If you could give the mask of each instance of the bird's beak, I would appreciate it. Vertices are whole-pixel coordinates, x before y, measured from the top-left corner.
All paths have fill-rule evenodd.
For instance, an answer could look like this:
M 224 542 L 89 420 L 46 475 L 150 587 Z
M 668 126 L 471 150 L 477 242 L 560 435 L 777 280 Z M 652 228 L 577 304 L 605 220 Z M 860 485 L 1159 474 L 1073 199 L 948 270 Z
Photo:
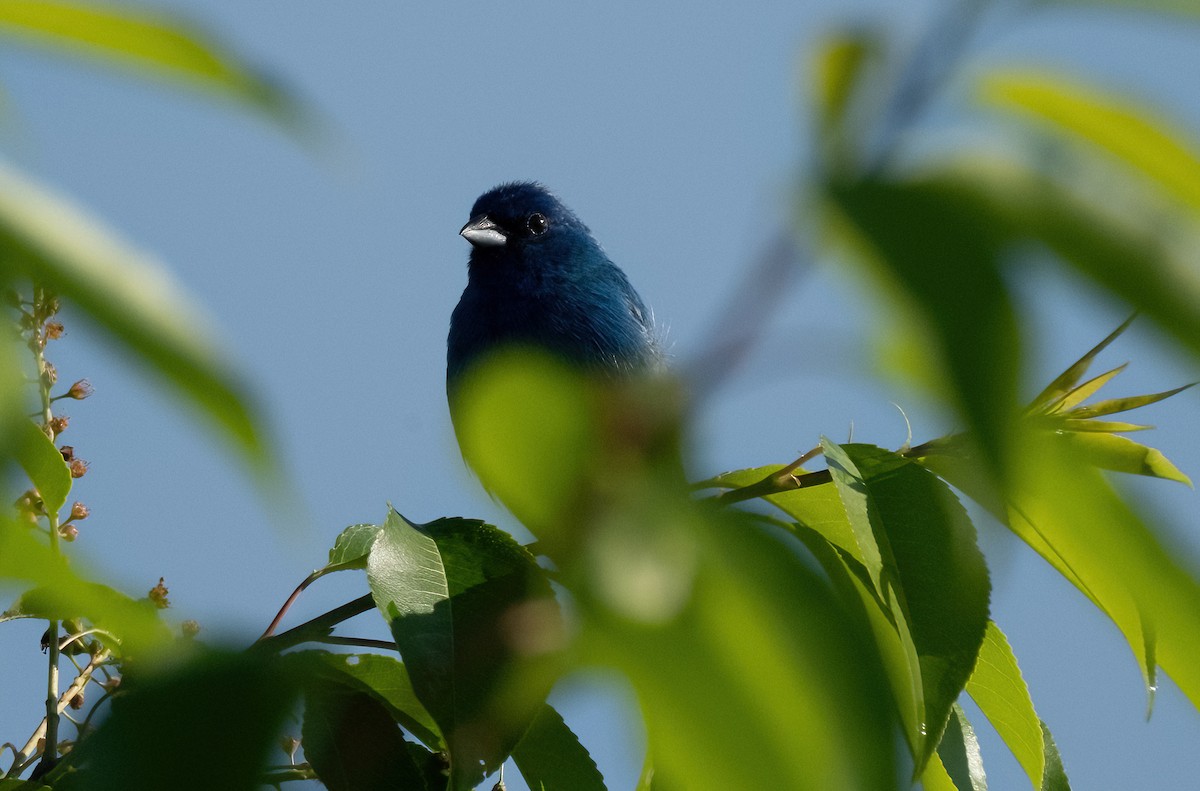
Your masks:
M 483 247 L 502 246 L 506 244 L 507 237 L 502 229 L 486 215 L 478 215 L 470 220 L 460 231 L 460 235 L 475 247 Z

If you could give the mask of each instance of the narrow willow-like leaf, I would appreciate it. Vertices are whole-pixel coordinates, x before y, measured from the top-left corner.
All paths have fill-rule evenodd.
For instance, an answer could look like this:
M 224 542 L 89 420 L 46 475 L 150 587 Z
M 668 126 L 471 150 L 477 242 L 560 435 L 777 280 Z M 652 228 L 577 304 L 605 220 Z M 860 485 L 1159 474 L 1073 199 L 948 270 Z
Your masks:
M 72 477 L 62 454 L 45 433 L 31 421 L 25 419 L 18 430 L 17 458 L 43 501 L 47 512 L 56 513 L 64 506 L 72 486 Z
M 987 781 L 978 740 L 974 730 L 960 705 L 955 703 L 952 708 L 949 722 L 937 750 L 939 756 L 946 771 L 959 791 L 987 791 Z
M 331 791 L 364 791 L 392 789 L 428 791 L 425 775 L 412 756 L 399 728 L 385 707 L 369 693 L 324 679 L 311 679 L 306 683 L 304 720 L 301 732 L 305 758 L 316 772 L 323 786 Z
M 521 740 L 513 750 L 512 757 L 531 791 L 607 791 L 602 776 L 588 752 L 555 709 L 545 704 L 540 710 Z
M 1042 789 L 1046 766 L 1042 726 L 1034 708 L 1028 689 L 1006 637 L 994 622 L 989 622 L 987 631 L 975 669 L 965 688 L 1003 740 L 1028 776 L 1034 791 Z
M 1158 450 L 1138 443 L 1128 438 L 1111 434 L 1071 432 L 1060 435 L 1057 439 L 1078 451 L 1081 458 L 1101 469 L 1173 480 L 1191 486 L 1191 480 Z
M 1136 314 L 1131 316 L 1099 343 L 1071 365 L 1034 398 L 1029 407 L 1029 411 L 1036 411 L 1057 401 L 1074 389 L 1079 381 L 1086 373 L 1095 357 L 1124 332 L 1136 317 Z M 1123 365 L 1117 371 L 1123 370 Z
M 1053 407 L 1054 412 L 1064 412 L 1072 409 L 1088 399 L 1097 392 L 1106 384 L 1126 369 L 1127 363 L 1120 366 L 1091 379 L 1067 392 Z
M 1067 413 L 1071 418 L 1090 418 L 1128 411 L 1167 399 L 1194 386 L 1194 383 L 1159 393 L 1106 400 L 1089 405 L 1078 407 Z
M 65 2 L 58 0 L 5 0 L 0 6 L 0 30 L 24 41 L 50 47 L 59 52 L 88 55 L 124 64 L 154 75 L 178 79 L 228 97 L 263 113 L 296 132 L 307 111 L 275 80 L 258 73 L 256 69 L 230 55 L 226 46 L 203 35 L 196 27 L 164 13 L 127 7 Z
M 265 471 L 268 463 L 262 418 L 253 411 L 243 386 L 208 339 L 208 322 L 189 304 L 162 266 L 136 251 L 65 200 L 28 181 L 9 168 L 0 166 L 0 282 L 23 276 L 70 300 L 121 343 L 134 358 L 177 388 L 178 392 L 214 420 L 247 456 Z
M 818 51 L 814 70 L 815 106 L 820 122 L 829 130 L 839 126 L 843 121 L 865 66 L 878 51 L 880 42 L 876 39 L 860 31 L 856 33 L 844 33 L 827 37 L 821 44 Z
M 508 535 L 489 525 L 474 520 L 444 519 L 424 525 L 411 524 L 392 509 L 372 546 L 367 566 L 368 580 L 376 603 L 388 621 L 418 698 L 437 724 L 449 747 L 452 789 L 469 789 L 500 766 L 537 714 L 553 681 L 554 657 L 538 645 L 554 644 L 562 628 L 549 583 L 535 560 Z
M 1061 420 L 1060 426 L 1063 430 L 1075 432 L 1120 433 L 1142 431 L 1154 429 L 1156 426 L 1113 421 L 1102 421 L 1091 419 L 1068 419 Z
M 1043 738 L 1045 761 L 1045 771 L 1039 791 L 1070 791 L 1070 786 L 1059 751 L 1047 726 L 1041 722 Z
M 382 528 L 374 524 L 355 524 L 344 529 L 335 540 L 334 546 L 330 549 L 328 562 L 326 568 L 339 570 L 348 569 L 365 569 L 371 547 Z
M 1043 71 L 1033 72 L 1000 72 L 989 75 L 983 80 L 982 91 L 984 98 L 996 105 L 1030 114 L 1051 125 L 1058 131 L 1101 147 L 1125 163 L 1141 171 L 1195 211 L 1200 211 L 1200 155 L 1188 141 L 1189 136 L 1155 117 L 1147 108 L 1134 106 L 1125 98 L 1102 93 L 1093 86 L 1050 76 Z

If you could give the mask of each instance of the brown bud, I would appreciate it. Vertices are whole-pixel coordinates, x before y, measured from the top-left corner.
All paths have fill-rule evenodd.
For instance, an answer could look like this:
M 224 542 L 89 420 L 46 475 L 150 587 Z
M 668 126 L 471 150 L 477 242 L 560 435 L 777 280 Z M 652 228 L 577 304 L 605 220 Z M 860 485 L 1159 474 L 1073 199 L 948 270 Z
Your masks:
M 74 451 L 73 446 L 65 445 L 58 448 L 65 462 L 70 463 L 74 458 Z
M 59 533 L 63 540 L 68 542 L 72 542 L 77 538 L 79 531 L 73 524 L 66 524 L 59 528 Z
M 168 597 L 169 591 L 165 584 L 164 578 L 160 577 L 158 584 L 149 591 L 147 595 L 150 600 L 157 608 L 162 609 L 168 608 L 170 605 Z
M 57 436 L 64 432 L 67 428 L 69 424 L 69 417 L 65 415 L 59 415 L 52 418 L 50 422 L 50 428 L 56 437 Z
M 49 340 L 56 340 L 61 338 L 64 333 L 64 325 L 58 322 L 48 322 L 45 326 L 45 338 Z
M 42 374 L 42 378 L 47 386 L 53 386 L 57 381 L 57 372 L 55 366 L 46 360 L 43 364 L 44 366 Z
M 301 741 L 290 735 L 286 735 L 280 738 L 279 745 L 284 753 L 294 760 L 294 757 L 301 743 Z
M 77 400 L 82 400 L 87 398 L 93 394 L 94 388 L 87 379 L 81 379 L 72 384 L 65 396 Z
M 121 686 L 122 677 L 113 675 L 100 685 L 107 691 L 111 691 L 116 689 Z
M 196 637 L 201 630 L 200 624 L 196 621 L 192 619 L 187 619 L 181 623 L 181 632 L 184 638 L 190 639 Z
M 69 467 L 70 473 L 73 478 L 80 478 L 84 476 L 88 470 L 89 463 L 81 459 L 75 458 L 70 463 Z
M 70 700 L 68 705 L 75 710 L 79 710 L 83 708 L 85 704 L 84 696 L 82 692 L 75 694 Z
M 76 521 L 86 519 L 89 515 L 90 511 L 86 505 L 78 501 L 72 504 L 69 520 Z

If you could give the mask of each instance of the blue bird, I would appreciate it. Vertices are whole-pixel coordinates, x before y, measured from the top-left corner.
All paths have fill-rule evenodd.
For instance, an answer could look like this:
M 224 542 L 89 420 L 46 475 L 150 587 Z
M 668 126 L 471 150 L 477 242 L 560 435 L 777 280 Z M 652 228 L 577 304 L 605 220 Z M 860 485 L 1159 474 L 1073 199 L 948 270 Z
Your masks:
M 659 368 L 663 357 L 650 313 L 622 271 L 608 257 L 578 217 L 542 185 L 530 181 L 502 185 L 479 197 L 461 234 L 472 246 L 468 263 L 468 283 L 452 315 L 448 339 L 447 388 L 451 401 L 464 373 L 487 354 L 505 346 L 523 346 L 546 351 L 586 371 L 616 377 Z

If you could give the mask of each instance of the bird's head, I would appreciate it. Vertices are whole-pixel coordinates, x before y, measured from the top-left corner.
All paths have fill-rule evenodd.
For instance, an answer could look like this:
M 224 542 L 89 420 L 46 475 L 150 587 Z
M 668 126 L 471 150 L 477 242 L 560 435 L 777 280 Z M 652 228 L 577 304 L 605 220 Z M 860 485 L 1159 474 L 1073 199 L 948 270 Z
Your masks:
M 533 182 L 515 182 L 502 185 L 482 195 L 473 206 L 470 219 L 459 233 L 473 246 L 472 259 L 499 256 L 512 261 L 540 248 L 548 252 L 578 245 L 596 246 L 587 228 L 556 196 L 540 184 Z

